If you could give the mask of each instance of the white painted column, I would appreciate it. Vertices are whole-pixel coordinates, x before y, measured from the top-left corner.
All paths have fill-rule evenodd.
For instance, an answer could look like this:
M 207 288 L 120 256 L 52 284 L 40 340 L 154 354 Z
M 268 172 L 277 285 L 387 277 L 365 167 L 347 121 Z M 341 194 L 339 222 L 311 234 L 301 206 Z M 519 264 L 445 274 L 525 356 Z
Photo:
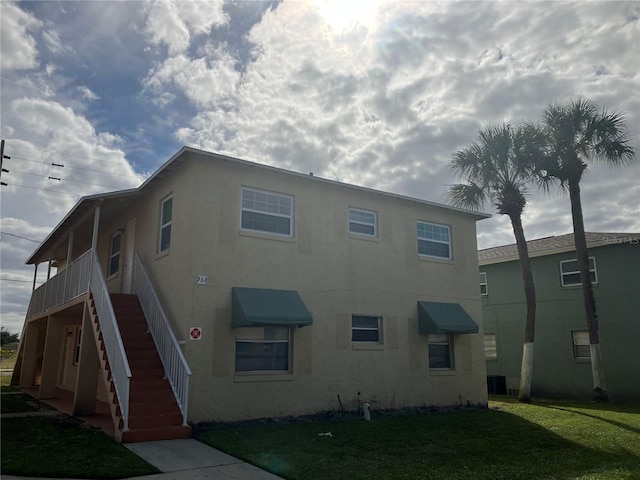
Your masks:
M 74 233 L 72 230 L 69 235 L 68 245 L 66 263 L 66 267 L 64 268 L 67 268 L 72 261 L 71 259 L 73 246 Z
M 92 242 L 92 249 L 95 250 L 97 249 L 98 235 L 100 215 L 100 212 L 101 208 L 100 203 L 96 206 L 94 217 L 93 233 Z

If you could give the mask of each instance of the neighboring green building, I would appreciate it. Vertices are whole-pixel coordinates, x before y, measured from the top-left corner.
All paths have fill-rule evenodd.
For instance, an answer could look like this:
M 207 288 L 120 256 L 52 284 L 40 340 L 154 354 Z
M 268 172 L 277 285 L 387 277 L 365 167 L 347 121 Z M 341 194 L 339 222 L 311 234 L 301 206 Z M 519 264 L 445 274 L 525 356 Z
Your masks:
M 537 307 L 532 395 L 540 397 L 587 398 L 593 393 L 588 332 L 572 234 L 533 240 L 528 243 L 536 291 Z M 640 254 L 640 233 L 586 233 L 598 317 L 605 384 L 611 401 L 623 403 L 640 401 Z M 514 244 L 479 251 L 480 281 L 482 298 L 486 365 L 490 393 L 518 393 L 526 312 L 520 265 Z

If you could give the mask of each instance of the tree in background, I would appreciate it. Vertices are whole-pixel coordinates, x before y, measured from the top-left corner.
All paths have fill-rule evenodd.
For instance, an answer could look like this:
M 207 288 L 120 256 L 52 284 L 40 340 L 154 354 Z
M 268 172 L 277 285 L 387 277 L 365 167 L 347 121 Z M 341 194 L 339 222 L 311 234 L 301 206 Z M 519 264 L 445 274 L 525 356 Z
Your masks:
M 19 341 L 19 334 L 11 334 L 8 330 L 3 327 L 0 327 L 0 345 L 5 345 L 10 343 L 14 343 Z
M 590 343 L 594 395 L 596 399 L 603 400 L 607 398 L 600 351 L 599 332 L 594 294 L 589 269 L 589 263 L 581 200 L 580 183 L 590 162 L 601 161 L 612 166 L 627 165 L 635 159 L 635 153 L 630 143 L 630 138 L 623 114 L 617 110 L 609 112 L 605 109 L 601 109 L 592 101 L 580 97 L 567 103 L 550 105 L 544 113 L 543 120 L 551 154 L 545 158 L 541 165 L 543 186 L 556 183 L 569 191 L 577 261 L 580 272 Z
M 535 288 L 521 217 L 527 203 L 527 187 L 536 173 L 536 168 L 545 150 L 545 138 L 542 131 L 534 125 L 526 124 L 516 127 L 506 123 L 499 126 L 483 128 L 478 134 L 478 138 L 470 147 L 457 151 L 454 155 L 451 163 L 452 171 L 465 182 L 450 186 L 447 195 L 450 203 L 455 206 L 477 210 L 489 201 L 494 201 L 498 214 L 509 216 L 514 233 L 520 262 L 527 308 L 519 397 L 520 401 L 529 401 L 532 381 L 536 309 Z

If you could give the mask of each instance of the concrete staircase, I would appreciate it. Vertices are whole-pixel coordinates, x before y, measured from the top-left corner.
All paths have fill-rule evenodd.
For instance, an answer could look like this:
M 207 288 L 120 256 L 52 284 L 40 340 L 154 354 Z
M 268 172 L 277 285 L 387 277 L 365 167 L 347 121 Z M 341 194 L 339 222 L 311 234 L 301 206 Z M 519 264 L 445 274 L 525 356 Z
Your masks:
M 129 414 L 129 429 L 124 432 L 121 410 L 111 377 L 111 373 L 104 349 L 104 345 L 95 314 L 94 318 L 101 361 L 111 391 L 112 413 L 117 432 L 121 435 L 121 441 L 129 443 L 136 442 L 188 438 L 191 434 L 191 427 L 183 424 L 183 417 L 168 380 L 165 377 L 165 373 L 153 339 L 148 329 L 145 317 L 136 295 L 112 294 L 111 299 L 112 304 L 131 371 Z

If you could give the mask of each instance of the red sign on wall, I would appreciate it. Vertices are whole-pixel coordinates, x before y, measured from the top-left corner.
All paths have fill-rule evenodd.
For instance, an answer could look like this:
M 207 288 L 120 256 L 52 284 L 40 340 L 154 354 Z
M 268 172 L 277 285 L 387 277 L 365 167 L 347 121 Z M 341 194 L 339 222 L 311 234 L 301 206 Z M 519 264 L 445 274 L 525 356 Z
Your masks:
M 202 335 L 202 329 L 199 327 L 190 327 L 190 339 L 193 340 L 200 340 Z

